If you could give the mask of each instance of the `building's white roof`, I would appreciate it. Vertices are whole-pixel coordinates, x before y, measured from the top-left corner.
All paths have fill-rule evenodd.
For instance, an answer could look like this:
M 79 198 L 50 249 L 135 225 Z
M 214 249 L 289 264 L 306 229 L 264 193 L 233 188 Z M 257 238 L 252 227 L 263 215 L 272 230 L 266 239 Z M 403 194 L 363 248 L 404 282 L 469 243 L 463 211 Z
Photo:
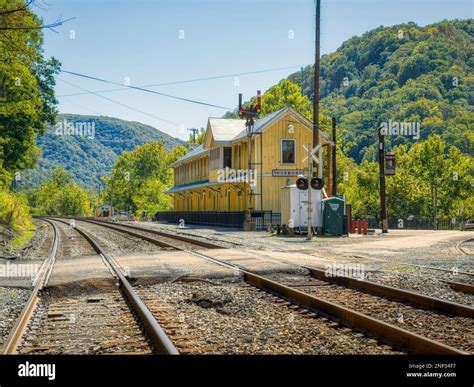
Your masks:
M 240 133 L 245 130 L 245 120 L 239 119 L 209 118 L 209 124 L 215 143 L 225 142 L 229 142 Z

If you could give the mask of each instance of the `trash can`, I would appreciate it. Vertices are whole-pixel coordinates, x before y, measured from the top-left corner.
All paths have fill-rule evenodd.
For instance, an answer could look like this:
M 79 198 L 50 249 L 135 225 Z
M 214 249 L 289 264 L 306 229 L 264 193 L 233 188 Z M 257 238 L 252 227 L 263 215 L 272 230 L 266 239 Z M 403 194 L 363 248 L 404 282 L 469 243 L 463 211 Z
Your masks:
M 344 231 L 344 209 L 345 203 L 343 198 L 337 197 L 330 197 L 322 200 L 321 204 L 322 208 L 322 230 L 323 234 L 330 235 L 343 235 Z

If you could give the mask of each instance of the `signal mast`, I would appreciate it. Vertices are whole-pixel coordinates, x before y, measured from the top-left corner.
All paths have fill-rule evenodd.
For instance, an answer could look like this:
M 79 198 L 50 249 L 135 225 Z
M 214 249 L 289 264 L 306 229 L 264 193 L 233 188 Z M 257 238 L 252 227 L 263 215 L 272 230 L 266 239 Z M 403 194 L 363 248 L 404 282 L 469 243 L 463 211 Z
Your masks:
M 251 142 L 255 120 L 254 119 L 260 117 L 261 107 L 261 91 L 257 90 L 257 105 L 252 105 L 248 108 L 244 108 L 242 104 L 242 94 L 239 92 L 239 96 L 238 117 L 247 119 L 245 125 L 246 129 L 248 144 L 248 160 L 247 181 L 248 185 L 247 204 L 247 208 L 245 212 L 245 215 L 243 227 L 244 231 L 250 231 L 255 229 L 255 224 L 252 220 L 251 214 L 252 212 L 252 198 L 253 194 L 252 190 L 250 186 L 250 170 L 252 166 L 251 157 Z

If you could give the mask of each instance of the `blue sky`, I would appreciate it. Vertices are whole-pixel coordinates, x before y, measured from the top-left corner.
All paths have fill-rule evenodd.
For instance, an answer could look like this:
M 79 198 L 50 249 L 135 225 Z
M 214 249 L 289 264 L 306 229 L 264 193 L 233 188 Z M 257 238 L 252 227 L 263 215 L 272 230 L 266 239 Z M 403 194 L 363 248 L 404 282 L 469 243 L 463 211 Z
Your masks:
M 296 68 L 243 76 L 159 86 L 150 89 L 160 92 L 231 108 L 236 106 L 238 93 L 243 93 L 245 100 L 254 95 L 257 89 L 265 90 L 299 68 L 314 62 L 314 0 L 176 0 L 172 1 L 152 0 L 48 0 L 45 9 L 32 8 L 48 22 L 55 21 L 60 15 L 64 19 L 72 17 L 77 18 L 51 32 L 45 31 L 45 55 L 57 57 L 62 63 L 62 69 L 122 83 L 129 81 L 132 86 L 138 86 L 288 67 Z M 189 135 L 185 128 L 206 126 L 208 116 L 220 116 L 226 112 L 222 109 L 189 103 L 131 89 L 101 94 L 108 98 L 141 111 L 132 110 L 92 94 L 76 96 L 64 96 L 69 94 L 109 89 L 119 87 L 62 73 L 57 81 L 56 92 L 59 97 L 59 111 L 65 113 L 104 115 L 149 124 L 173 136 L 185 139 Z M 322 0 L 321 45 L 322 54 L 333 52 L 347 39 L 381 25 L 387 26 L 412 21 L 423 26 L 443 19 L 472 18 L 472 0 Z

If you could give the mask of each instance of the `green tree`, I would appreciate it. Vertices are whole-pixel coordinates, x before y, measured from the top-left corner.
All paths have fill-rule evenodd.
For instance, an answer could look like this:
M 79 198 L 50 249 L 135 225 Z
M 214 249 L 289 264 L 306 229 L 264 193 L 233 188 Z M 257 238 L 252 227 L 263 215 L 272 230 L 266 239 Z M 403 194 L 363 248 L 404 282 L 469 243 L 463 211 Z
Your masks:
M 262 116 L 265 116 L 284 107 L 288 106 L 293 108 L 301 114 L 310 120 L 312 120 L 311 100 L 302 94 L 301 87 L 294 83 L 284 78 L 278 85 L 273 86 L 264 93 L 262 97 L 262 107 L 261 112 Z
M 52 173 L 51 178 L 37 188 L 30 190 L 27 194 L 29 203 L 33 210 L 37 214 L 58 215 L 71 216 L 87 216 L 92 214 L 92 209 L 94 201 L 93 193 L 81 187 L 72 180 L 70 173 L 61 167 L 57 167 Z
M 92 206 L 92 200 L 90 192 L 83 189 L 77 184 L 74 182 L 70 182 L 63 186 L 61 190 L 59 206 L 58 210 L 59 214 L 67 216 L 86 216 L 91 214 Z
M 0 181 L 5 186 L 9 182 L 16 171 L 21 171 L 33 166 L 39 153 L 35 143 L 36 136 L 43 133 L 47 122 L 54 123 L 57 102 L 54 96 L 54 76 L 59 70 L 60 64 L 55 58 L 45 59 L 42 48 L 43 42 L 42 25 L 41 20 L 26 7 L 24 0 L 0 0 L 0 25 L 2 29 L 0 36 L 0 174 Z
M 149 215 L 154 215 L 159 211 L 171 209 L 172 199 L 169 195 L 166 195 L 161 193 L 170 187 L 161 181 L 155 178 L 149 178 L 141 185 L 139 190 L 134 194 L 132 195 L 132 199 L 138 213 L 140 214 L 145 213 Z
M 113 204 L 117 209 L 136 211 L 140 208 L 151 208 L 154 206 L 160 207 L 163 203 L 168 203 L 164 196 L 163 191 L 172 185 L 172 171 L 169 165 L 178 158 L 185 153 L 186 147 L 180 147 L 168 153 L 162 141 L 157 141 L 148 143 L 136 148 L 130 152 L 124 152 L 117 160 L 110 176 L 106 180 L 107 189 L 104 195 L 108 198 L 113 197 Z M 152 195 L 150 191 L 153 188 L 160 189 Z M 142 193 L 147 199 L 138 199 Z M 150 200 L 149 207 L 146 200 Z

